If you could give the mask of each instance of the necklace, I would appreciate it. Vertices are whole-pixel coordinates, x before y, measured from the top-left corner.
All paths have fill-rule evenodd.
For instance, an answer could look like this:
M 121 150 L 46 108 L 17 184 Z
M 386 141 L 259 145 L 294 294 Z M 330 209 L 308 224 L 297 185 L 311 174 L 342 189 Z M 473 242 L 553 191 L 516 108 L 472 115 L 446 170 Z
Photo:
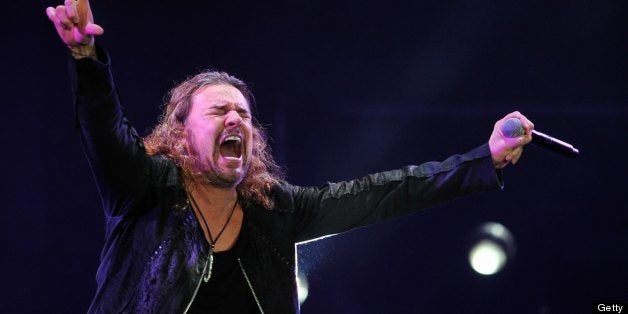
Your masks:
M 205 227 L 209 236 L 210 244 L 210 249 L 207 263 L 204 269 L 202 277 L 204 282 L 208 282 L 210 278 L 212 273 L 213 263 L 213 257 L 214 249 L 215 245 L 225 230 L 231 219 L 236 208 L 238 203 L 238 199 L 236 199 L 227 220 L 218 234 L 215 239 L 212 237 L 210 229 L 203 214 L 191 193 L 188 192 L 188 196 L 192 201 L 193 209 L 197 211 L 201 217 Z

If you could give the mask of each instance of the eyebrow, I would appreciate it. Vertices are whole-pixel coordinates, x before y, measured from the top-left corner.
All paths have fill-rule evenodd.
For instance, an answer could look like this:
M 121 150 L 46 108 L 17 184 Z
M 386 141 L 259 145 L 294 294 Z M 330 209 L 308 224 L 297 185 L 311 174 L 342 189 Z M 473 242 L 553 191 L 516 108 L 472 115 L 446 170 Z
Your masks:
M 234 107 L 236 111 L 243 111 L 249 113 L 250 113 L 250 111 L 247 107 L 240 103 L 237 103 L 228 102 L 224 103 L 216 103 L 211 105 L 207 108 L 208 110 L 213 109 L 217 109 L 224 110 L 229 108 Z

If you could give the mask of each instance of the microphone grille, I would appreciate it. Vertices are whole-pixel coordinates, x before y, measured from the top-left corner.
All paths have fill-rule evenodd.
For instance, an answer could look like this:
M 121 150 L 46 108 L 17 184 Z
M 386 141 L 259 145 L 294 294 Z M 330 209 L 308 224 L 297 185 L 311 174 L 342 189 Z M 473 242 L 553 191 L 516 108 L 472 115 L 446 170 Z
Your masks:
M 520 120 L 517 118 L 509 118 L 502 124 L 501 129 L 502 133 L 506 136 L 510 138 L 514 138 L 519 136 L 524 135 L 525 131 Z

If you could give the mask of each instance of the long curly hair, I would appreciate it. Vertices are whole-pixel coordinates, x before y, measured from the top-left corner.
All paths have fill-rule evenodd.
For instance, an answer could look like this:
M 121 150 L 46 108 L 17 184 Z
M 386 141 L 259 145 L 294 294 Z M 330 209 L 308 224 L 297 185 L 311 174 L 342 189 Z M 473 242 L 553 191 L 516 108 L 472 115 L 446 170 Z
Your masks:
M 250 90 L 243 81 L 224 72 L 206 70 L 184 81 L 176 86 L 168 93 L 164 111 L 160 117 L 158 123 L 149 135 L 143 139 L 148 155 L 162 154 L 172 160 L 182 170 L 183 176 L 192 180 L 203 182 L 207 182 L 207 178 L 202 173 L 194 169 L 199 169 L 196 165 L 199 161 L 194 154 L 188 151 L 186 143 L 188 138 L 185 129 L 185 122 L 192 105 L 192 98 L 200 89 L 208 85 L 227 84 L 237 88 L 244 96 L 250 106 L 254 105 L 254 97 Z M 272 156 L 264 131 L 257 121 L 253 119 L 252 135 L 253 147 L 250 165 L 243 179 L 236 188 L 240 200 L 246 203 L 254 203 L 269 209 L 274 208 L 274 201 L 270 194 L 272 187 L 284 178 L 281 169 Z

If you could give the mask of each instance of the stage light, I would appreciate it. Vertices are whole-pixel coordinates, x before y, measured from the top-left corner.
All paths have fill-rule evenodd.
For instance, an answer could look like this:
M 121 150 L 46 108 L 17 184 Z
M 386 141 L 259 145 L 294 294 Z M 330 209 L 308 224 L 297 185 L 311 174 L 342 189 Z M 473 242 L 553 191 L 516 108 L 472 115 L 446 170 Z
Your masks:
M 515 251 L 515 243 L 512 234 L 501 224 L 493 222 L 488 222 L 477 228 L 473 236 L 474 240 L 469 253 L 469 262 L 473 270 L 482 275 L 492 275 L 502 270 L 508 261 L 514 257 Z
M 296 278 L 297 286 L 298 300 L 300 305 L 302 305 L 307 298 L 309 293 L 309 286 L 307 278 L 305 274 L 299 271 Z
M 472 267 L 478 273 L 485 275 L 491 275 L 496 273 L 502 269 L 507 259 L 504 250 L 499 245 L 492 241 L 488 240 L 482 240 L 473 247 L 469 254 L 469 260 Z

